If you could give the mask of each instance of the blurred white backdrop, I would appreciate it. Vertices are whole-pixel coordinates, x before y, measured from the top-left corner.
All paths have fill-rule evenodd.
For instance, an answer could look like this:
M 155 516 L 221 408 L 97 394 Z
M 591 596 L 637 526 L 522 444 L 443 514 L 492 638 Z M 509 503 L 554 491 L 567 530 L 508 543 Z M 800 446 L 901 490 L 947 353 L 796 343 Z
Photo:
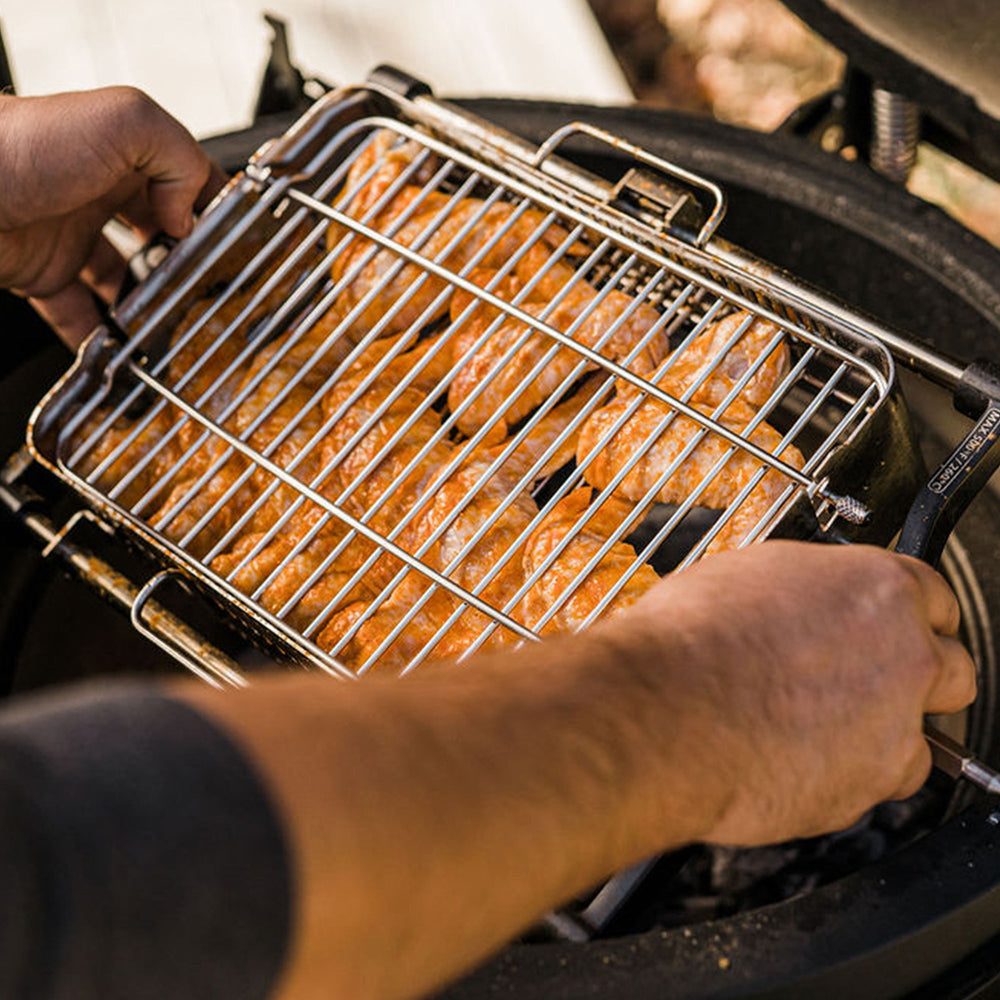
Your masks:
M 439 94 L 486 94 L 555 97 L 601 103 L 628 102 L 632 95 L 585 0 L 277 0 L 268 8 L 252 0 L 2 0 L 0 18 L 18 93 L 35 94 L 124 83 L 141 86 L 198 135 L 212 134 L 248 125 L 269 48 L 270 33 L 261 16 L 265 8 L 288 22 L 293 60 L 306 75 L 316 75 L 334 83 L 359 82 L 377 62 L 392 62 L 429 81 Z

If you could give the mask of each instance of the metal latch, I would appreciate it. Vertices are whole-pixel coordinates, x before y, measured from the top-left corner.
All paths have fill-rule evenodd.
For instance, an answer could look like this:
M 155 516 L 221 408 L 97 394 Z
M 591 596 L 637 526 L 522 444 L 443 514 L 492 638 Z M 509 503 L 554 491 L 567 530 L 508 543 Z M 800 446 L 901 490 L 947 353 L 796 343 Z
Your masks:
M 611 205 L 639 218 L 643 222 L 661 232 L 673 229 L 693 234 L 698 232 L 705 223 L 706 212 L 690 190 L 642 167 L 633 167 L 625 174 L 615 187 Z
M 619 155 L 629 156 L 641 166 L 633 166 L 605 198 L 609 204 L 628 207 L 634 217 L 636 205 L 645 211 L 641 221 L 650 223 L 660 232 L 669 228 L 687 232 L 688 241 L 698 248 L 704 246 L 715 231 L 725 214 L 726 198 L 722 189 L 712 181 L 652 154 L 619 137 L 586 122 L 575 121 L 556 129 L 537 149 L 530 162 L 540 170 L 566 140 L 574 136 L 586 136 L 613 149 Z M 694 191 L 700 191 L 711 206 L 703 208 Z M 695 211 L 699 214 L 697 220 L 692 217 Z M 688 218 L 693 218 L 690 225 L 685 224 Z

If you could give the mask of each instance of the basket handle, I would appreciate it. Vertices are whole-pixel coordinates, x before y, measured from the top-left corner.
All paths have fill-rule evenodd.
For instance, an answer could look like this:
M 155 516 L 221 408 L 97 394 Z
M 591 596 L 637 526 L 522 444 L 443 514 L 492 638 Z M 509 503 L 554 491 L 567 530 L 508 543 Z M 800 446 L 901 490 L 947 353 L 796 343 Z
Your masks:
M 581 133 L 611 147 L 618 153 L 625 153 L 642 163 L 668 176 L 706 192 L 712 199 L 712 208 L 693 241 L 697 247 L 702 247 L 714 233 L 723 218 L 726 208 L 726 197 L 721 187 L 708 179 L 652 154 L 645 150 L 598 127 L 585 122 L 575 121 L 556 129 L 538 148 L 533 157 L 532 165 L 539 169 L 569 137 Z
M 1000 465 L 1000 366 L 984 361 L 975 361 L 966 368 L 954 393 L 955 408 L 976 420 L 975 425 L 919 492 L 907 515 L 896 546 L 896 552 L 913 556 L 936 566 L 952 529 L 973 499 Z
M 217 688 L 234 687 L 239 688 L 247 686 L 247 681 L 232 660 L 151 600 L 155 592 L 168 582 L 173 582 L 186 589 L 185 577 L 176 570 L 164 570 L 151 577 L 136 595 L 130 609 L 130 617 L 133 627 L 146 638 L 166 652 L 195 675 Z
M 937 565 L 951 531 L 972 500 L 1000 465 L 1000 367 L 988 361 L 975 361 L 965 369 L 954 392 L 955 408 L 976 420 L 975 425 L 917 495 L 908 513 L 896 545 L 897 552 L 918 558 L 933 566 Z M 989 794 L 1000 794 L 1000 774 L 977 759 L 971 751 L 951 739 L 929 722 L 925 721 L 924 732 L 931 749 L 934 766 L 954 778 L 963 777 Z

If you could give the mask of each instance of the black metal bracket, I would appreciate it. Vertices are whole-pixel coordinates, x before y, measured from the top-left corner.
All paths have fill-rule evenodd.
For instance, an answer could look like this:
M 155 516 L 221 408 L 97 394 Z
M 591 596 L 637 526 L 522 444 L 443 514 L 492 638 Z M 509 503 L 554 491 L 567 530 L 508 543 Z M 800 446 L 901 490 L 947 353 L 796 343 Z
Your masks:
M 872 93 L 872 80 L 868 75 L 848 64 L 845 69 L 840 87 L 820 95 L 796 108 L 775 131 L 798 136 L 830 153 L 840 153 L 843 149 L 854 148 L 860 161 L 867 162 L 869 157 L 872 128 L 871 97 Z
M 367 80 L 369 84 L 382 88 L 407 100 L 412 100 L 420 96 L 432 96 L 433 91 L 429 84 L 390 64 L 379 64 L 368 75 Z
M 920 558 L 936 566 L 951 531 L 972 500 L 1000 465 L 1000 366 L 988 361 L 975 361 L 967 367 L 954 394 L 955 408 L 977 421 L 965 438 L 942 464 L 918 494 L 906 518 L 895 551 Z
M 872 108 L 873 78 L 849 63 L 846 67 L 841 85 L 806 102 L 794 109 L 775 131 L 796 136 L 832 154 L 839 154 L 846 149 L 855 149 L 859 161 L 867 164 L 870 160 L 873 125 Z M 994 180 L 1000 180 L 1000 165 L 980 153 L 972 139 L 946 122 L 923 111 L 919 127 L 921 140 Z
M 254 112 L 254 120 L 269 115 L 287 112 L 302 112 L 312 104 L 317 95 L 317 91 L 327 91 L 333 88 L 329 84 L 315 77 L 306 77 L 292 61 L 287 25 L 285 21 L 271 14 L 265 13 L 264 17 L 272 32 L 270 55 L 261 81 Z M 313 94 L 308 91 L 311 85 Z

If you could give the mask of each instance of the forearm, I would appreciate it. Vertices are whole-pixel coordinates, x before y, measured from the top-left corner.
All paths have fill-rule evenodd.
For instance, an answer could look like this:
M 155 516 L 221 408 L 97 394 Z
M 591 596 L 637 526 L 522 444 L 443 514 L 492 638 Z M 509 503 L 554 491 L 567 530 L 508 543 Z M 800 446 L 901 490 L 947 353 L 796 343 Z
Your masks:
M 661 688 L 653 705 L 636 666 L 641 653 L 611 630 L 484 659 L 418 680 L 317 688 L 314 677 L 273 678 L 245 692 L 225 696 L 190 688 L 182 694 L 230 731 L 255 760 L 284 817 L 296 874 L 298 921 L 282 996 L 299 1000 L 313 996 L 400 997 L 420 994 L 481 959 L 558 901 L 566 900 L 614 870 L 645 855 L 694 838 L 712 823 L 712 799 L 680 760 L 670 768 L 669 734 L 664 732 Z M 656 773 L 669 778 L 650 795 L 650 727 L 656 719 Z

